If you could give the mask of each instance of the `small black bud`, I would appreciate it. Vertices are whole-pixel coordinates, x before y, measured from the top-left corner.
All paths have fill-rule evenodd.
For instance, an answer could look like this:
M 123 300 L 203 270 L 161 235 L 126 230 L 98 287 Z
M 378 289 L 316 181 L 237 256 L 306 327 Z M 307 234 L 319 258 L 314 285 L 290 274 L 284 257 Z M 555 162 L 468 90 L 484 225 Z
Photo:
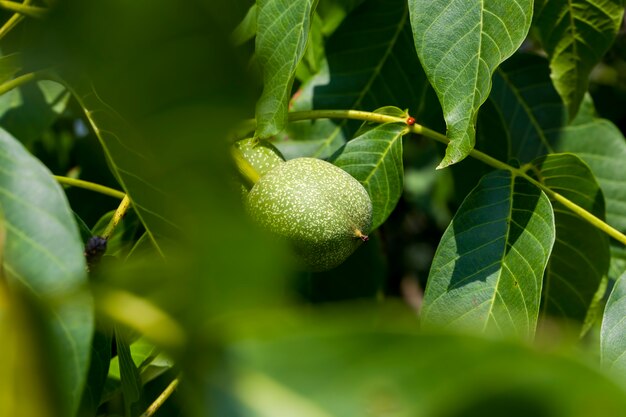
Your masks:
M 84 255 L 86 259 L 89 270 L 94 265 L 98 263 L 106 251 L 107 247 L 107 240 L 99 236 L 92 236 L 87 242 L 85 246 Z

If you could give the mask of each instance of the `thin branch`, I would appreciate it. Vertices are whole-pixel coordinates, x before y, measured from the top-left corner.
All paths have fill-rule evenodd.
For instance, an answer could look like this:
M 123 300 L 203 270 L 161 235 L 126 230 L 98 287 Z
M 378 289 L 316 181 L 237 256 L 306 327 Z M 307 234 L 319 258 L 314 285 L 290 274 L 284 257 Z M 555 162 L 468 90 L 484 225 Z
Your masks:
M 124 192 L 120 191 L 98 184 L 91 182 L 73 178 L 62 176 L 54 176 L 55 179 L 60 183 L 64 185 L 71 186 L 88 190 L 120 199 L 124 199 L 126 195 Z
M 24 19 L 24 15 L 18 13 L 14 13 L 3 25 L 0 29 L 0 40 Z M 25 6 L 30 4 L 33 0 L 26 0 L 21 4 Z
M 108 240 L 112 235 L 115 229 L 119 223 L 123 218 L 128 210 L 130 206 L 130 198 L 126 194 L 122 201 L 116 210 L 111 220 L 102 234 L 102 238 L 106 239 Z
M 0 8 L 15 12 L 28 17 L 37 18 L 41 18 L 45 17 L 49 9 L 35 6 L 30 6 L 27 2 L 19 3 L 11 1 L 0 0 Z
M 156 412 L 171 395 L 175 390 L 179 383 L 180 375 L 174 379 L 157 398 L 140 417 L 149 417 L 153 416 Z
M 525 172 L 496 159 L 475 149 L 468 154 L 478 160 L 497 169 L 507 170 L 516 175 L 524 178 L 538 187 L 554 200 L 560 203 L 595 227 L 622 243 L 626 246 L 626 236 L 622 233 L 594 215 L 530 176 Z M 382 123 L 387 123 L 391 122 L 400 123 L 406 123 L 405 119 L 397 117 L 368 112 L 352 110 L 314 110 L 289 113 L 289 121 L 294 121 L 324 118 L 330 118 L 351 119 Z M 444 144 L 448 144 L 450 140 L 444 135 L 417 124 L 408 125 L 408 131 L 428 137 Z

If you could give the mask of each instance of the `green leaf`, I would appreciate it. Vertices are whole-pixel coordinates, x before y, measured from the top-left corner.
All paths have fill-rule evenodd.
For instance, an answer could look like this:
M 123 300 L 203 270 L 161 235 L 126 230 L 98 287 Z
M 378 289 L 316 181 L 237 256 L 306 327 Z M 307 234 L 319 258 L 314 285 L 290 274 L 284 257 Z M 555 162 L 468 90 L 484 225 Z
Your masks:
M 587 91 L 589 75 L 594 66 L 600 62 L 603 56 L 609 49 L 622 23 L 624 8 L 623 0 L 537 0 L 535 7 L 535 17 L 534 24 L 538 29 L 544 47 L 549 57 L 554 85 L 566 106 L 570 119 L 574 118 Z
M 411 20 L 416 50 L 430 82 L 434 88 L 441 103 L 447 125 L 447 135 L 450 140 L 445 157 L 438 167 L 442 168 L 464 159 L 475 146 L 475 125 L 479 108 L 487 98 L 491 89 L 491 77 L 497 66 L 514 53 L 525 38 L 530 27 L 533 4 L 532 0 L 513 0 L 505 2 L 498 0 L 410 0 Z
M 402 156 L 402 138 L 406 131 L 406 125 L 399 123 L 390 123 L 380 125 L 366 132 L 347 143 L 333 158 L 332 162 L 353 176 L 365 187 L 372 201 L 373 209 L 371 230 L 378 228 L 388 217 L 394 209 L 402 194 L 404 174 Z
M 119 368 L 122 392 L 124 397 L 124 403 L 127 416 L 134 415 L 129 411 L 136 408 L 137 404 L 141 399 L 142 389 L 142 384 L 139 372 L 133 360 L 130 349 L 130 345 L 125 336 L 121 332 L 116 329 L 115 336 L 117 350 L 119 361 Z
M 231 36 L 232 41 L 236 45 L 240 45 L 250 40 L 256 36 L 257 28 L 257 5 L 253 4 L 249 9 L 241 23 L 236 27 Z
M 23 67 L 21 54 L 17 53 L 13 53 L 0 57 L 0 84 L 4 83 L 11 80 Z
M 35 141 L 41 138 L 43 132 L 51 126 L 66 108 L 70 96 L 64 86 L 58 83 L 44 80 L 27 84 L 12 90 L 0 96 L 0 123 L 6 130 L 23 143 L 30 148 Z
M 313 18 L 311 26 L 307 45 L 304 56 L 297 68 L 296 73 L 296 77 L 303 82 L 311 78 L 311 77 L 319 72 L 325 60 L 324 37 L 322 32 L 323 28 L 323 23 L 317 12 Z
M 615 283 L 606 305 L 602 323 L 601 338 L 601 346 L 602 364 L 613 371 L 625 381 L 624 375 L 626 374 L 626 280 L 626 272 Z
M 157 250 L 161 252 L 161 247 L 164 240 L 172 239 L 179 234 L 178 226 L 170 220 L 173 216 L 165 211 L 165 205 L 156 205 L 155 201 L 161 201 L 166 197 L 166 193 L 156 186 L 150 179 L 158 169 L 150 155 L 146 154 L 147 150 L 139 133 L 119 114 L 102 100 L 98 94 L 94 85 L 85 79 L 73 77 L 68 77 L 64 81 L 85 112 L 86 116 L 99 139 L 106 155 L 109 166 L 120 184 L 131 198 L 134 209 L 145 227 L 148 234 L 153 241 Z
M 111 358 L 112 332 L 108 331 L 95 331 L 91 353 L 91 358 L 87 382 L 81 403 L 78 415 L 80 417 L 91 417 L 97 414 L 97 409 L 99 405 L 104 388 L 109 369 Z
M 626 406 L 626 398 L 622 389 L 599 371 L 556 351 L 540 352 L 526 346 L 467 336 L 423 335 L 388 328 L 389 321 L 398 321 L 398 317 L 354 316 L 343 328 L 335 329 L 330 324 L 351 311 L 340 311 L 328 316 L 326 325 L 316 327 L 309 322 L 291 326 L 278 336 L 271 337 L 265 332 L 228 347 L 229 362 L 235 364 L 230 394 L 218 398 L 219 404 L 233 415 L 264 417 L 281 415 L 310 417 L 371 416 L 446 416 L 453 417 L 496 416 L 525 417 L 529 416 L 612 417 L 621 414 Z M 221 380 L 215 387 L 223 393 L 224 386 Z
M 504 160 L 514 158 L 523 163 L 529 162 L 536 158 L 553 152 L 554 135 L 550 133 L 560 130 L 567 122 L 566 111 L 560 98 L 554 89 L 550 80 L 547 60 L 538 56 L 527 54 L 516 54 L 500 66 L 496 71 L 493 78 L 493 87 L 488 100 L 497 108 L 493 118 L 500 118 L 505 127 L 508 152 Z M 494 137 L 489 149 L 481 149 L 493 154 L 495 150 L 504 148 L 501 137 Z
M 501 119 L 505 128 L 509 151 L 506 159 L 514 158 L 522 162 L 528 162 L 547 153 L 567 152 L 576 154 L 590 167 L 604 194 L 606 205 L 606 216 L 608 223 L 622 231 L 626 231 L 626 171 L 621 168 L 626 157 L 626 140 L 621 132 L 609 121 L 597 117 L 590 98 L 584 101 L 577 117 L 570 125 L 566 125 L 566 111 L 549 78 L 548 64 L 545 59 L 530 55 L 516 55 L 502 65 L 496 72 L 494 78 L 494 87 L 490 96 L 490 101 L 498 110 L 492 117 Z M 483 151 L 493 155 L 502 147 L 500 137 L 494 137 Z
M 582 325 L 603 279 L 608 273 L 610 254 L 608 237 L 601 231 L 584 220 L 556 201 L 552 201 L 555 216 L 556 238 L 545 275 L 542 304 L 542 313 L 577 322 Z M 604 219 L 605 212 L 602 192 L 589 167 L 576 156 L 571 154 L 552 154 L 534 161 L 542 183 L 599 218 Z
M 91 296 L 83 290 L 87 280 L 82 241 L 77 226 L 62 189 L 46 168 L 5 131 L 0 130 L 0 157 L 2 161 L 0 173 L 0 203 L 3 208 L 6 220 L 7 238 L 4 259 L 4 269 L 13 284 L 21 284 L 36 296 L 46 313 L 46 324 L 50 330 L 49 351 L 49 362 L 55 372 L 56 386 L 50 389 L 58 389 L 59 403 L 64 416 L 74 415 L 78 408 L 87 374 L 93 327 L 93 308 Z
M 8 288 L 4 275 L 0 277 L 0 332 L 2 339 L 0 346 L 0 415 L 9 416 L 65 417 L 67 410 L 54 398 L 59 392 L 54 390 L 58 381 L 51 373 L 49 363 L 45 362 L 49 355 L 49 342 L 41 330 L 45 325 L 43 316 L 31 294 L 18 287 Z
M 423 324 L 428 327 L 453 327 L 479 329 L 504 334 L 515 334 L 524 338 L 532 337 L 535 331 L 539 308 L 543 275 L 555 238 L 554 217 L 549 200 L 542 191 L 523 179 L 514 177 L 508 171 L 494 171 L 484 177 L 462 204 L 442 238 L 433 261 L 425 293 L 422 314 Z
M 419 119 L 422 112 L 439 106 L 426 101 L 425 92 L 429 87 L 414 50 L 406 0 L 368 0 L 350 14 L 326 42 L 326 53 L 327 61 L 319 73 L 303 85 L 292 101 L 291 110 L 296 111 L 319 109 L 359 109 L 369 111 L 388 105 L 410 110 L 411 115 Z M 359 127 L 359 123 L 347 121 L 316 120 L 290 123 L 282 141 L 275 143 L 288 159 L 297 156 L 329 157 L 345 143 Z
M 256 3 L 258 7 L 256 47 L 256 53 L 263 75 L 263 93 L 257 104 L 256 110 L 257 130 L 255 136 L 266 138 L 276 134 L 285 127 L 287 120 L 287 106 L 297 66 L 305 52 L 310 27 L 317 0 L 260 0 Z
M 606 218 L 608 223 L 622 232 L 626 232 L 626 171 L 623 166 L 626 159 L 626 140 L 621 132 L 611 121 L 596 117 L 591 101 L 584 101 L 577 117 L 572 124 L 557 132 L 553 132 L 554 149 L 558 152 L 570 152 L 575 154 L 583 160 L 590 168 L 601 187 L 605 197 L 606 207 Z

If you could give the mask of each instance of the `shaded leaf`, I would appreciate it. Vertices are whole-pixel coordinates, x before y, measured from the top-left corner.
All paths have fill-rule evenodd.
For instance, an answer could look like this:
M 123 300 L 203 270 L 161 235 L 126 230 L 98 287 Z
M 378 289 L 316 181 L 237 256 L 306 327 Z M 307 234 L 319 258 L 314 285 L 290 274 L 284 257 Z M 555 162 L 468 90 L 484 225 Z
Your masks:
M 320 109 L 359 109 L 369 111 L 389 105 L 410 109 L 410 114 L 420 121 L 421 113 L 438 108 L 436 101 L 423 104 L 430 97 L 424 94 L 429 87 L 414 50 L 406 0 L 367 0 L 346 18 L 341 25 L 326 42 L 326 53 L 327 61 L 318 74 L 303 85 L 294 97 L 290 110 L 297 111 Z M 275 143 L 288 159 L 297 156 L 329 157 L 350 139 L 359 126 L 359 122 L 349 121 L 314 120 L 290 123 L 285 134 Z
M 501 119 L 506 131 L 507 148 L 508 152 L 504 160 L 514 158 L 523 163 L 529 162 L 536 158 L 553 151 L 554 134 L 567 123 L 567 114 L 562 102 L 550 81 L 548 63 L 546 59 L 538 56 L 527 54 L 516 54 L 500 66 L 496 71 L 493 78 L 493 88 L 488 99 L 494 106 L 497 112 L 494 116 Z M 494 150 L 504 148 L 501 137 L 494 137 L 488 149 L 482 149 L 492 154 Z
M 587 91 L 589 76 L 593 68 L 610 48 L 621 25 L 624 12 L 623 0 L 536 0 L 534 24 L 538 29 L 543 45 L 550 58 L 551 76 L 555 87 L 566 106 L 570 119 L 574 118 Z
M 386 123 L 367 131 L 349 142 L 333 157 L 332 162 L 353 176 L 365 187 L 372 201 L 373 210 L 371 230 L 375 230 L 384 222 L 394 209 L 402 194 L 404 174 L 402 155 L 402 138 L 406 131 L 406 125 L 401 123 Z
M 141 399 L 142 391 L 142 384 L 138 369 L 133 360 L 130 349 L 130 345 L 126 336 L 116 329 L 115 336 L 117 350 L 119 361 L 119 368 L 122 392 L 124 399 L 124 403 L 127 417 L 136 413 L 131 414 L 131 410 L 134 410 Z
M 83 395 L 78 415 L 80 417 L 91 417 L 97 414 L 97 409 L 100 403 L 106 380 L 108 374 L 111 357 L 112 340 L 111 331 L 96 331 L 93 338 L 89 371 L 87 379 L 87 383 Z
M 545 273 L 542 306 L 542 314 L 547 314 L 578 322 L 582 325 L 600 286 L 608 271 L 610 258 L 609 243 L 607 235 L 578 216 L 556 201 L 552 201 L 555 216 L 556 238 L 550 259 Z M 533 162 L 539 171 L 538 175 L 543 184 L 599 218 L 604 219 L 604 199 L 600 188 L 589 168 L 577 156 L 570 154 L 552 154 Z
M 263 75 L 264 91 L 257 104 L 256 110 L 257 130 L 255 136 L 266 138 L 274 135 L 285 127 L 287 120 L 287 106 L 297 66 L 304 55 L 312 19 L 317 0 L 258 0 L 257 5 L 257 24 L 256 53 Z
M 156 170 L 151 155 L 147 155 L 148 150 L 143 146 L 142 139 L 134 128 L 129 125 L 127 121 L 103 101 L 96 91 L 95 86 L 85 79 L 69 78 L 64 81 L 72 93 L 78 100 L 103 147 L 111 170 L 120 184 L 131 198 L 133 206 L 159 252 L 163 239 L 171 239 L 178 234 L 178 226 L 169 219 L 174 217 L 165 212 L 166 205 L 155 205 L 154 202 L 166 198 L 165 192 L 158 188 L 150 179 L 152 170 Z
M 601 347 L 602 361 L 603 365 L 614 371 L 624 379 L 626 371 L 626 273 L 624 273 L 616 282 L 607 302 L 603 318 L 601 334 Z
M 543 192 L 522 178 L 513 177 L 509 171 L 495 171 L 485 176 L 462 204 L 442 238 L 434 258 L 425 293 L 422 314 L 423 324 L 428 327 L 450 326 L 492 331 L 503 334 L 513 334 L 526 338 L 534 336 L 539 310 L 543 274 L 555 239 L 554 218 L 550 202 Z
M 601 187 L 605 197 L 606 207 L 606 218 L 608 223 L 622 232 L 626 231 L 626 170 L 623 165 L 626 160 L 626 140 L 620 130 L 609 120 L 598 118 L 595 114 L 591 101 L 585 101 L 572 125 L 566 127 L 559 132 L 554 132 L 554 150 L 558 152 L 570 152 L 575 154 L 583 160 L 590 168 Z
M 564 152 L 574 153 L 588 165 L 602 189 L 606 204 L 606 216 L 608 223 L 626 232 L 626 171 L 621 168 L 626 157 L 626 140 L 620 131 L 609 121 L 597 117 L 590 98 L 584 101 L 577 117 L 570 125 L 566 124 L 566 111 L 550 80 L 547 60 L 531 55 L 521 54 L 513 57 L 499 68 L 494 75 L 494 87 L 489 98 L 498 111 L 492 117 L 499 117 L 505 127 L 509 150 L 506 159 L 516 158 L 521 162 L 528 162 L 547 153 Z M 494 156 L 501 147 L 502 135 L 495 135 L 482 150 Z
M 77 411 L 87 374 L 93 327 L 93 309 L 91 296 L 83 291 L 87 280 L 83 246 L 79 231 L 62 189 L 46 168 L 6 132 L 0 130 L 0 202 L 5 212 L 7 236 L 4 258 L 4 268 L 10 283 L 17 285 L 16 281 L 31 291 L 37 298 L 46 314 L 45 325 L 49 326 L 50 336 L 48 342 L 50 363 L 55 369 L 55 387 L 58 391 L 60 408 L 63 415 L 72 415 Z
M 44 80 L 24 85 L 17 89 L 12 90 L 0 96 L 0 122 L 5 129 L 28 147 L 32 147 L 33 142 L 41 138 L 43 132 L 50 127 L 63 112 L 67 106 L 69 95 L 64 86 L 58 83 Z
M 517 50 L 526 36 L 530 27 L 533 3 L 529 0 L 515 0 L 504 2 L 497 0 L 470 1 L 464 0 L 410 0 L 411 20 L 416 50 L 430 82 L 434 88 L 441 103 L 447 125 L 447 136 L 451 140 L 439 168 L 458 162 L 467 156 L 475 144 L 475 126 L 478 110 L 487 98 L 491 89 L 491 76 L 497 67 Z
M 257 26 L 257 5 L 253 4 L 249 9 L 244 18 L 232 33 L 231 38 L 235 45 L 239 45 L 244 43 L 250 40 L 256 36 Z

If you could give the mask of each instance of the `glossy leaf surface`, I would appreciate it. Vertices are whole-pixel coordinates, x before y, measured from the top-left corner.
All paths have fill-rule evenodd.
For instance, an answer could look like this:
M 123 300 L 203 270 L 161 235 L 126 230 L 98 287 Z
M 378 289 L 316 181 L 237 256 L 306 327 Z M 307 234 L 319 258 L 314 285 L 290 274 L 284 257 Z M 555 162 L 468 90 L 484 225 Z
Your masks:
M 257 24 L 256 53 L 263 75 L 264 88 L 263 93 L 257 104 L 256 110 L 257 128 L 256 135 L 262 138 L 266 138 L 275 134 L 284 128 L 287 121 L 288 102 L 297 66 L 304 55 L 314 10 L 317 0 L 258 0 L 257 5 Z
M 4 213 L 7 234 L 3 265 L 9 281 L 16 280 L 41 300 L 47 313 L 45 325 L 49 327 L 50 360 L 55 371 L 55 379 L 58 390 L 60 408 L 66 416 L 74 414 L 79 405 L 87 374 L 93 328 L 93 309 L 91 297 L 83 292 L 86 281 L 86 269 L 82 241 L 72 213 L 61 188 L 46 168 L 5 131 L 0 131 L 0 200 Z
M 544 193 L 525 180 L 513 177 L 511 173 L 503 171 L 495 171 L 486 175 L 465 200 L 442 237 L 432 265 L 424 297 L 422 316 L 423 324 L 430 328 L 452 327 L 473 329 L 528 338 L 534 335 L 539 309 L 543 275 L 555 238 L 554 217 L 550 203 Z
M 447 135 L 450 141 L 440 167 L 448 166 L 465 158 L 474 147 L 475 139 L 475 127 L 478 110 L 487 98 L 491 89 L 491 77 L 496 68 L 517 50 L 526 36 L 530 27 L 533 3 L 529 0 L 513 0 L 505 2 L 498 0 L 410 0 L 411 21 L 416 50 L 430 82 L 434 88 L 441 103 L 447 126 Z
M 555 217 L 556 239 L 544 279 L 542 313 L 583 323 L 602 280 L 608 272 L 610 258 L 609 243 L 607 235 L 578 216 L 558 202 L 552 201 Z M 604 219 L 604 199 L 600 188 L 588 166 L 573 154 L 552 154 L 533 162 L 539 171 L 539 176 L 543 184 L 599 218 Z
M 621 25 L 624 12 L 623 0 L 536 0 L 534 24 L 539 30 L 544 47 L 550 58 L 550 66 L 554 85 L 566 106 L 570 119 L 575 117 L 588 88 L 588 81 L 591 71 L 609 49 Z
M 406 125 L 398 123 L 380 125 L 366 132 L 347 143 L 335 156 L 332 161 L 336 165 L 346 171 L 359 181 L 366 189 L 372 201 L 373 210 L 371 230 L 375 230 L 384 222 L 394 209 L 403 191 L 404 171 L 402 157 L 402 138 L 406 131 Z

